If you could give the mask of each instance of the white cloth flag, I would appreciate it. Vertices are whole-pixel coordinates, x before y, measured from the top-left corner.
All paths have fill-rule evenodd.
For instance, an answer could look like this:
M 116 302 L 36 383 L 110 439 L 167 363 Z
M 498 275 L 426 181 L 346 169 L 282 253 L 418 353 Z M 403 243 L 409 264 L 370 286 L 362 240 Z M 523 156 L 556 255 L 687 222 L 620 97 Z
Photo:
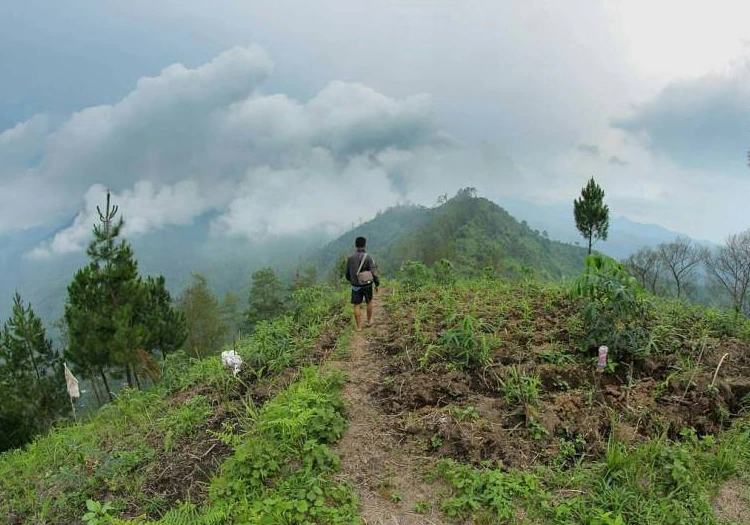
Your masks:
M 70 371 L 64 362 L 64 371 L 67 389 L 70 397 L 73 398 L 80 398 L 80 393 L 77 379 L 73 375 Z

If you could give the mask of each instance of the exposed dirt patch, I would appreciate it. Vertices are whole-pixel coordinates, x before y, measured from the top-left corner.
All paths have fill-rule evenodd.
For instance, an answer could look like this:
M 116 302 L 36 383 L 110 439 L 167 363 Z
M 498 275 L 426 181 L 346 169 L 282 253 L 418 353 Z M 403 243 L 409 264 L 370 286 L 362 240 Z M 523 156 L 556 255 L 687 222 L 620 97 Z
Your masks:
M 171 508 L 181 501 L 205 501 L 209 483 L 221 464 L 232 452 L 230 448 L 210 433 L 221 430 L 223 424 L 229 420 L 226 410 L 219 408 L 206 424 L 200 428 L 192 435 L 181 439 L 166 450 L 164 444 L 156 459 L 148 463 L 147 468 L 143 473 L 146 481 L 142 490 L 152 500 L 159 500 Z M 134 516 L 141 514 L 144 509 L 132 509 Z M 160 516 L 149 516 L 156 519 Z
M 342 459 L 341 478 L 352 482 L 362 501 L 361 515 L 366 525 L 440 525 L 444 523 L 434 505 L 439 499 L 436 495 L 441 488 L 439 484 L 429 484 L 424 481 L 424 475 L 431 467 L 431 460 L 422 456 L 408 443 L 404 442 L 395 427 L 396 419 L 381 410 L 371 393 L 379 390 L 384 373 L 382 360 L 374 350 L 386 336 L 388 322 L 387 313 L 380 303 L 380 297 L 375 297 L 374 325 L 354 335 L 348 357 L 340 361 L 330 361 L 326 366 L 343 370 L 350 377 L 343 393 L 348 409 L 349 428 L 336 448 Z M 425 391 L 414 395 L 436 400 L 432 393 Z
M 349 318 L 340 311 L 340 306 L 337 302 L 330 313 L 332 319 L 328 326 L 323 332 L 319 338 L 315 346 L 307 357 L 308 362 L 317 364 L 325 360 L 335 349 L 339 336 L 349 322 Z
M 417 371 L 409 371 L 398 373 L 392 376 L 386 375 L 382 383 L 375 388 L 373 394 L 381 400 L 381 406 L 387 412 L 393 414 L 398 413 L 405 409 L 416 409 L 426 406 L 443 406 L 449 403 L 465 399 L 471 392 L 471 377 L 463 372 L 454 370 L 449 372 L 431 371 L 427 372 Z
M 488 460 L 510 467 L 529 468 L 538 463 L 566 467 L 582 460 L 601 459 L 610 436 L 629 444 L 664 435 L 679 441 L 685 428 L 693 428 L 698 435 L 715 434 L 729 427 L 736 416 L 750 407 L 750 344 L 716 334 L 702 339 L 689 338 L 676 328 L 670 351 L 630 363 L 619 363 L 613 372 L 599 373 L 596 367 L 596 347 L 582 353 L 576 347 L 582 336 L 578 305 L 563 296 L 549 296 L 537 290 L 510 290 L 502 298 L 503 304 L 490 303 L 481 295 L 470 293 L 451 304 L 451 315 L 447 317 L 436 310 L 425 316 L 423 302 L 431 300 L 414 292 L 409 302 L 401 301 L 392 311 L 394 322 L 373 339 L 370 348 L 385 362 L 373 393 L 381 410 L 392 416 L 393 426 L 422 456 L 450 457 L 475 463 Z M 457 326 L 455 320 L 463 315 L 481 318 L 492 334 L 491 364 L 462 370 L 440 359 L 424 360 L 440 344 L 440 335 Z M 509 401 L 506 385 L 517 374 L 535 378 L 534 395 L 525 401 Z
M 713 505 L 716 517 L 726 522 L 744 525 L 750 525 L 750 487 L 746 481 L 735 479 L 727 482 L 721 487 L 717 496 L 713 501 Z

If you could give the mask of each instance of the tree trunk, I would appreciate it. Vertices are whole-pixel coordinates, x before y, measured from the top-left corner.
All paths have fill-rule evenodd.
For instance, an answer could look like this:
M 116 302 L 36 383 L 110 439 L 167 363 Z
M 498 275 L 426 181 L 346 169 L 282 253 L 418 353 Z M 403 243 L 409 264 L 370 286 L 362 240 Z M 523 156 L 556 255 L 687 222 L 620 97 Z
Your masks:
M 41 380 L 41 378 L 36 361 L 34 357 L 34 353 L 32 348 L 28 341 L 29 340 L 25 340 L 25 345 L 29 354 L 37 379 L 38 385 Z
M 125 365 L 125 366 L 127 382 L 128 383 L 128 387 L 132 389 L 133 387 L 133 382 L 130 363 Z
M 588 239 L 588 255 L 590 255 L 592 250 L 592 236 L 589 236 Z
M 134 368 L 133 373 L 133 374 L 138 390 L 141 390 L 141 386 L 138 375 L 136 370 Z
M 106 376 L 102 368 L 99 369 L 100 377 L 102 378 L 106 391 L 109 401 L 112 402 L 113 400 L 112 393 L 107 381 Z
M 97 402 L 97 406 L 100 407 L 103 405 L 102 398 L 100 394 L 96 379 L 97 378 L 93 377 L 90 380 Z

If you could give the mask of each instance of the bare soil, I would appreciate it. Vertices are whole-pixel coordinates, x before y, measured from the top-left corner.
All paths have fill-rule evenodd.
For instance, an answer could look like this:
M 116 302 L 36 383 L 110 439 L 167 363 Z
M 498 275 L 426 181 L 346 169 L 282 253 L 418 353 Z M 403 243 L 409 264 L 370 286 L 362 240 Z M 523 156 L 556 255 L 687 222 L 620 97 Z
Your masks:
M 750 485 L 747 480 L 735 479 L 729 481 L 722 486 L 717 496 L 713 502 L 714 510 L 717 517 L 724 522 L 741 525 L 750 525 Z
M 390 417 L 391 427 L 422 456 L 449 457 L 474 463 L 493 461 L 508 467 L 527 469 L 538 463 L 565 467 L 580 461 L 601 458 L 611 435 L 628 444 L 661 435 L 680 440 L 683 429 L 692 428 L 699 435 L 714 434 L 729 427 L 733 419 L 747 408 L 750 386 L 750 345 L 731 338 L 707 340 L 702 348 L 683 348 L 683 354 L 690 356 L 695 366 L 687 369 L 673 353 L 619 366 L 614 373 L 601 374 L 596 371 L 594 354 L 581 355 L 568 335 L 564 314 L 575 312 L 570 302 L 551 305 L 557 315 L 550 314 L 550 305 L 532 303 L 532 314 L 511 311 L 499 322 L 503 335 L 497 347 L 492 349 L 492 366 L 458 371 L 447 363 L 434 363 L 427 367 L 418 367 L 418 358 L 424 350 L 410 335 L 410 314 L 400 326 L 379 327 L 377 338 L 371 338 L 367 351 L 379 357 L 379 377 L 367 379 L 375 385 L 372 393 L 379 408 Z M 534 405 L 511 406 L 500 388 L 511 367 L 540 378 L 539 399 Z M 437 314 L 428 329 L 435 341 L 443 328 Z M 493 313 L 483 304 L 471 314 L 491 320 Z M 550 362 L 549 356 L 553 354 L 565 362 Z
M 207 422 L 194 433 L 181 439 L 171 447 L 170 451 L 164 450 L 164 444 L 159 442 L 160 451 L 156 459 L 146 464 L 145 481 L 142 491 L 149 496 L 149 500 L 161 500 L 170 508 L 182 501 L 203 501 L 207 496 L 209 483 L 221 464 L 232 452 L 230 448 L 213 435 L 211 431 L 221 431 L 223 423 L 233 420 L 225 410 L 217 407 L 217 410 Z M 143 513 L 143 509 L 133 508 L 130 513 L 132 518 Z M 149 516 L 157 520 L 159 516 Z

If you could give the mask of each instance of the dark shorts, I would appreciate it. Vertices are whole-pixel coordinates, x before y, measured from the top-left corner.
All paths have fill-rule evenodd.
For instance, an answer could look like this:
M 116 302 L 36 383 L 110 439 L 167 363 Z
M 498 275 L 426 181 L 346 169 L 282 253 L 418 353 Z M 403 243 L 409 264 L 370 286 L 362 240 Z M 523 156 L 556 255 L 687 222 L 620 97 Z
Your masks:
M 373 287 L 370 283 L 370 285 L 359 287 L 359 289 L 355 291 L 352 287 L 351 298 L 351 303 L 356 305 L 361 304 L 364 300 L 367 304 L 371 302 L 373 298 Z

